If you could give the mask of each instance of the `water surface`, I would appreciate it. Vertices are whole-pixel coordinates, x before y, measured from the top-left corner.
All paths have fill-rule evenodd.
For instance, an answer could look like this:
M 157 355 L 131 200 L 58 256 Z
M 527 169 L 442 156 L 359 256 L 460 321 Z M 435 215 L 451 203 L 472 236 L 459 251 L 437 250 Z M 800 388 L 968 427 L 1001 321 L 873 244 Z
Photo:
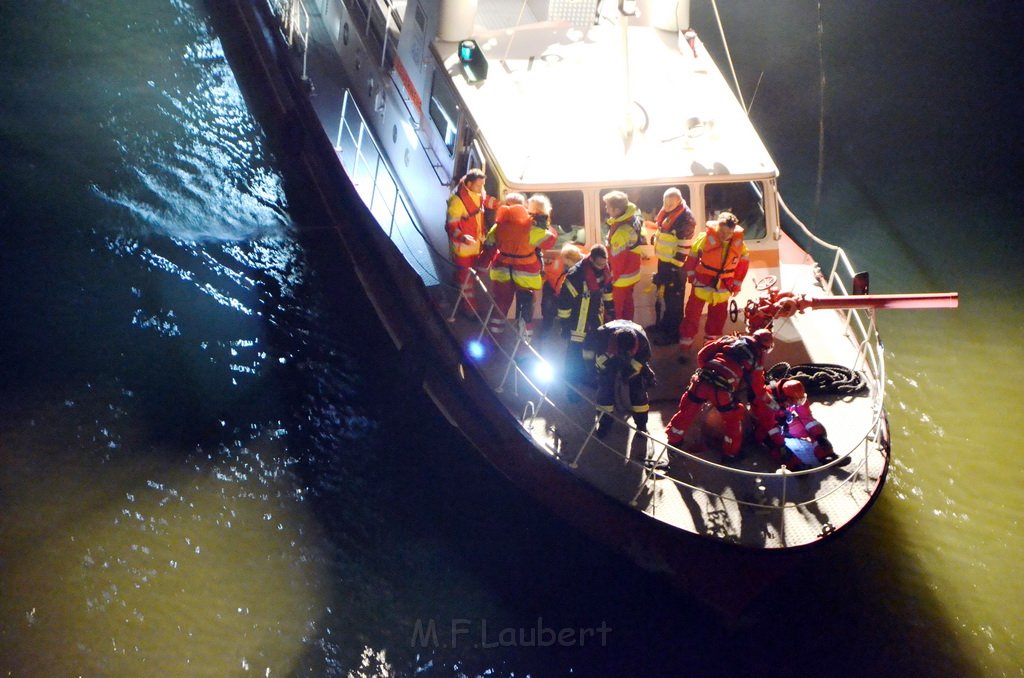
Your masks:
M 827 82 L 825 171 L 817 204 L 817 13 L 805 3 L 720 4 L 741 81 L 749 93 L 765 71 L 751 111 L 784 173 L 780 185 L 790 204 L 872 273 L 873 292 L 960 291 L 960 311 L 883 313 L 895 461 L 884 496 L 855 531 L 784 578 L 737 628 L 725 627 L 697 604 L 556 522 L 496 476 L 402 379 L 385 335 L 350 275 L 331 256 L 331 243 L 294 226 L 278 173 L 199 5 L 170 0 L 80 0 L 5 7 L 0 25 L 0 122 L 2 246 L 0 250 L 0 668 L 14 675 L 566 675 L 1021 675 L 1020 513 L 1022 377 L 1019 235 L 1010 222 L 1021 182 L 1011 171 L 1019 112 L 1005 102 L 1019 58 L 988 28 L 1013 19 L 1011 5 L 939 3 L 916 9 L 874 2 L 822 7 Z M 546 629 L 573 631 L 573 643 L 538 646 Z M 694 21 L 709 27 L 707 10 L 694 7 Z

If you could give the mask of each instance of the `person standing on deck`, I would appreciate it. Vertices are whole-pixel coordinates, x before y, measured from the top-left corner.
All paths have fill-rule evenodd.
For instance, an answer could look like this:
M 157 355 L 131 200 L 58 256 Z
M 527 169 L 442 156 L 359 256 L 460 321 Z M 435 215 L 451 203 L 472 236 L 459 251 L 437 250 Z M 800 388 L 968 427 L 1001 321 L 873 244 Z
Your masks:
M 663 206 L 655 218 L 657 230 L 652 237 L 652 242 L 658 262 L 653 281 L 657 288 L 657 322 L 650 328 L 651 340 L 657 345 L 670 345 L 678 342 L 682 319 L 686 280 L 684 264 L 690 248 L 696 222 L 679 189 L 674 187 L 664 191 Z
M 774 346 L 774 338 L 770 330 L 760 329 L 749 335 L 732 335 L 724 336 L 704 345 L 697 355 L 698 368 L 694 373 L 675 413 L 666 427 L 667 442 L 676 447 L 682 442 L 687 430 L 697 418 L 705 403 L 711 402 L 720 412 L 724 426 L 722 453 L 724 460 L 734 460 L 739 457 L 742 441 L 742 425 L 747 408 L 741 397 L 747 388 L 756 395 L 765 391 L 764 359 Z
M 738 294 L 749 267 L 749 253 L 743 239 L 743 231 L 736 216 L 729 212 L 722 211 L 716 221 L 708 222 L 706 231 L 696 238 L 684 265 L 691 289 L 685 308 L 684 318 L 680 330 L 680 347 L 688 351 L 693 345 L 704 306 L 708 306 L 704 335 L 705 344 L 719 338 L 723 332 L 730 298 Z
M 635 312 L 633 295 L 635 285 L 639 282 L 642 257 L 640 248 L 644 241 L 642 232 L 643 224 L 642 212 L 631 202 L 623 191 L 612 191 L 601 197 L 608 217 L 606 223 L 608 227 L 607 244 L 611 274 L 613 299 L 616 319 L 632 320 Z
M 487 234 L 482 259 L 489 261 L 493 258 L 490 268 L 489 277 L 492 283 L 492 293 L 499 312 L 491 315 L 492 333 L 502 332 L 514 296 L 517 302 L 517 318 L 522 323 L 525 340 L 532 340 L 534 296 L 542 288 L 542 250 L 551 248 L 558 236 L 547 224 L 551 204 L 546 196 L 538 194 L 531 197 L 527 208 L 525 195 L 510 192 L 496 212 L 496 223 Z
M 469 311 L 477 310 L 476 290 L 470 272 L 482 250 L 482 245 L 484 238 L 484 209 L 495 209 L 500 204 L 498 200 L 486 194 L 484 187 L 486 175 L 481 169 L 472 168 L 460 180 L 456 189 L 449 198 L 447 206 L 446 231 L 448 236 L 452 261 L 455 267 L 454 281 L 464 298 Z
M 550 334 L 558 317 L 558 297 L 566 275 L 571 268 L 583 258 L 582 251 L 573 243 L 565 243 L 557 254 L 553 253 L 545 253 L 544 272 L 544 282 L 542 292 L 542 326 L 541 333 L 546 336 Z
M 587 366 L 583 358 L 583 342 L 588 333 L 614 317 L 607 250 L 601 245 L 594 245 L 587 256 L 569 270 L 563 281 L 558 300 L 558 316 L 569 341 L 566 349 L 565 370 L 567 379 L 571 384 L 582 385 L 587 378 Z M 576 393 L 570 388 L 569 393 L 570 400 L 578 400 Z
M 644 329 L 636 323 L 628 320 L 618 319 L 604 324 L 587 334 L 583 344 L 583 359 L 594 361 L 598 377 L 598 388 L 596 396 L 597 424 L 595 436 L 603 439 L 612 427 L 617 385 L 623 380 L 628 391 L 630 410 L 637 430 L 646 433 L 649 409 L 648 386 L 656 384 L 655 373 L 650 366 L 651 346 Z

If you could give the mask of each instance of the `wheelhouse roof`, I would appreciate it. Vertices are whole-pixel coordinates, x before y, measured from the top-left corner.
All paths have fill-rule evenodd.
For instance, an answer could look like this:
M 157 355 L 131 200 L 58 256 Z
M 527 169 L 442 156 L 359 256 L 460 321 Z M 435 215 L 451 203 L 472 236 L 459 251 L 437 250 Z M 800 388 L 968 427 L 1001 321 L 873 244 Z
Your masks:
M 509 185 L 549 190 L 587 185 L 602 187 L 712 180 L 727 176 L 746 179 L 778 176 L 776 166 L 724 78 L 698 38 L 695 42 L 696 57 L 684 41 L 680 51 L 675 33 L 640 25 L 629 26 L 625 42 L 622 27 L 604 22 L 583 34 L 564 22 L 545 21 L 502 30 L 477 31 L 473 36 L 485 53 L 490 69 L 485 81 L 470 84 L 461 72 L 456 43 L 434 43 L 484 141 Z M 629 62 L 624 59 L 624 42 L 628 44 Z

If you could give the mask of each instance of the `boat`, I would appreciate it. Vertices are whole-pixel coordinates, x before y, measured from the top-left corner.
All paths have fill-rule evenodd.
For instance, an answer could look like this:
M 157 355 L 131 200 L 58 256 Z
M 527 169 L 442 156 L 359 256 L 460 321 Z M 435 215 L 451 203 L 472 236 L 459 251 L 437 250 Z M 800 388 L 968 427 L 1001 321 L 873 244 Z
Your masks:
M 779 193 L 777 166 L 751 123 L 737 87 L 732 89 L 689 21 L 689 2 L 545 0 L 217 0 L 209 5 L 230 64 L 285 168 L 286 185 L 317 211 L 307 222 L 337 230 L 340 256 L 353 268 L 398 350 L 400 370 L 501 474 L 560 518 L 727 615 L 735 616 L 778 576 L 844 534 L 867 512 L 885 485 L 890 460 L 885 357 L 877 326 L 878 309 L 954 307 L 957 294 L 874 295 L 843 249 L 820 239 L 792 213 Z M 726 333 L 750 332 L 751 309 L 770 308 L 775 347 L 769 375 L 795 377 L 807 383 L 815 417 L 826 426 L 837 458 L 793 472 L 750 442 L 742 463 L 725 463 L 715 450 L 721 427 L 713 409 L 681 446 L 669 446 L 663 432 L 696 365 L 676 344 L 655 346 L 651 363 L 660 381 L 651 390 L 650 434 L 637 430 L 623 416 L 607 438 L 595 436 L 593 393 L 559 377 L 566 344 L 556 335 L 533 339 L 513 317 L 496 316 L 510 330 L 497 336 L 488 276 L 476 271 L 470 281 L 483 304 L 467 314 L 466 289 L 454 284 L 444 224 L 447 199 L 469 168 L 484 168 L 489 195 L 545 193 L 551 199 L 559 243 L 574 242 L 586 249 L 605 238 L 601 196 L 619 189 L 651 220 L 669 186 L 679 188 L 701 227 L 727 209 L 739 217 L 750 253 L 750 270 L 730 307 Z M 645 244 L 641 281 L 634 289 L 637 324 L 650 326 L 658 313 L 652 246 Z

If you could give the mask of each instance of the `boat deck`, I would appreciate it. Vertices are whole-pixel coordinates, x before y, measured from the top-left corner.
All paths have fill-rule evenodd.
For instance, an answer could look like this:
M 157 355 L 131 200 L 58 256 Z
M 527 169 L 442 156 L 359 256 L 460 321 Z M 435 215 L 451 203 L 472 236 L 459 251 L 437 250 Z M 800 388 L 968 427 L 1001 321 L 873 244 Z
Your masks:
M 876 440 L 867 439 L 878 416 L 870 394 L 814 401 L 811 409 L 827 428 L 837 453 L 849 452 L 850 459 L 819 468 L 812 456 L 804 459 L 810 468 L 796 473 L 781 470 L 762 447 L 747 442 L 741 461 L 725 466 L 715 448 L 717 412 L 706 408 L 701 425 L 689 431 L 682 451 L 666 447 L 664 430 L 695 367 L 693 352 L 680 364 L 681 350 L 676 346 L 655 347 L 653 365 L 659 383 L 650 393 L 649 436 L 633 430 L 627 413 L 615 412 L 619 421 L 603 441 L 593 437 L 595 414 L 592 389 L 581 387 L 582 401 L 570 402 L 566 385 L 557 379 L 548 386 L 533 381 L 531 366 L 536 356 L 509 362 L 516 349 L 516 336 L 510 333 L 479 367 L 511 412 L 519 417 L 538 445 L 585 480 L 617 500 L 682 529 L 757 548 L 781 548 L 812 543 L 853 519 L 869 503 L 885 469 L 884 453 Z M 842 322 L 841 315 L 831 312 L 792 319 L 780 336 L 821 331 L 821 323 Z M 565 340 L 544 337 L 535 343 L 535 352 L 557 370 L 564 362 Z M 771 359 L 796 365 L 812 361 L 800 343 L 780 339 Z M 479 337 L 479 323 L 459 317 L 453 323 L 456 332 L 466 341 Z M 655 469 L 646 460 L 668 461 L 666 468 Z M 839 356 L 833 355 L 817 362 L 840 363 Z
M 875 439 L 885 431 L 877 393 L 812 401 L 813 412 L 826 427 L 837 452 L 850 459 L 796 473 L 780 470 L 764 450 L 746 444 L 742 461 L 726 467 L 715 449 L 716 411 L 707 412 L 700 427 L 693 427 L 684 443 L 685 451 L 666 447 L 663 428 L 673 413 L 695 367 L 693 352 L 681 363 L 679 346 L 656 347 L 653 362 L 659 384 L 651 391 L 650 436 L 640 435 L 621 419 L 605 440 L 592 437 L 594 419 L 593 390 L 581 389 L 582 402 L 569 402 L 566 385 L 557 379 L 547 386 L 531 382 L 530 360 L 515 362 L 516 334 L 510 330 L 491 344 L 492 352 L 476 366 L 511 413 L 517 417 L 555 464 L 561 464 L 616 501 L 635 507 L 653 518 L 683 530 L 755 548 L 780 548 L 810 544 L 847 524 L 867 507 L 884 477 L 887 461 L 886 441 Z M 810 363 L 857 366 L 856 344 L 847 338 L 844 313 L 833 311 L 808 312 L 776 324 L 777 344 L 769 359 L 794 365 Z M 347 78 L 337 66 L 337 54 L 330 33 L 314 14 L 307 65 L 317 93 L 312 100 L 329 138 L 335 137 L 341 117 Z M 450 313 L 457 300 L 438 255 L 421 240 L 413 224 L 404 232 L 392 221 L 392 237 L 412 263 L 437 274 L 422 275 L 441 313 L 454 316 L 450 328 L 464 342 L 483 336 L 480 321 Z M 780 268 L 752 268 L 738 302 L 754 294 L 754 282 L 768 274 L 779 276 L 783 290 L 822 295 L 807 256 L 785 237 L 782 242 Z M 376 175 L 363 175 L 350 163 L 368 153 L 368 148 L 337 149 L 361 194 L 377 216 L 373 198 Z M 636 287 L 637 321 L 645 326 L 654 322 L 654 304 L 650 281 L 655 261 L 647 259 L 642 280 Z M 532 350 L 557 370 L 564 361 L 565 342 L 557 337 L 540 337 Z M 666 460 L 667 466 L 656 469 L 645 460 Z M 835 342 L 804 341 L 811 337 L 836 337 Z

